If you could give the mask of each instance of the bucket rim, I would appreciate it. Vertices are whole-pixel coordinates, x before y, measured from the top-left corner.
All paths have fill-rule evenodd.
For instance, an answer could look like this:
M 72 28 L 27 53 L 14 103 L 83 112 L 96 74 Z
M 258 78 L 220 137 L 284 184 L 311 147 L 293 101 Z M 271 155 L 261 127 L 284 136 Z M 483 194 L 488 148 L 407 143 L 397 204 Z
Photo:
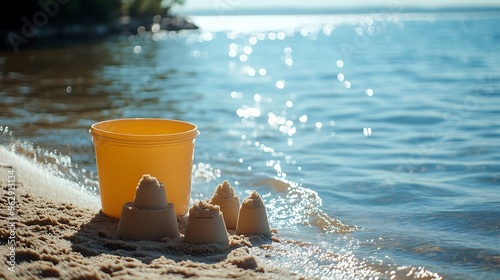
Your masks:
M 111 141 L 124 142 L 145 142 L 149 143 L 154 142 L 179 142 L 193 139 L 200 135 L 196 125 L 190 122 L 175 119 L 157 118 L 120 118 L 118 119 L 111 119 L 97 122 L 91 125 L 89 132 L 92 136 L 106 139 Z M 160 122 L 182 124 L 191 128 L 183 131 L 172 133 L 144 134 L 138 134 L 118 132 L 108 130 L 98 127 L 103 125 L 121 122 L 142 122 L 140 121 Z

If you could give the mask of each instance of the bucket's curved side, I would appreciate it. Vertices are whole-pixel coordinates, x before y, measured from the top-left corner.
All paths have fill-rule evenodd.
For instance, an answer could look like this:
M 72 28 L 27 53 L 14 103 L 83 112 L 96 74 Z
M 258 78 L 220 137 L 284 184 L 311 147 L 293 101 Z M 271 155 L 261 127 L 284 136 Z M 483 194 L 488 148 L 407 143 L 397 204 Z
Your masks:
M 174 203 L 175 212 L 177 216 L 184 215 L 188 212 L 191 187 L 192 166 L 194 151 L 194 139 L 188 141 L 152 147 L 141 145 L 134 145 L 128 146 L 118 145 L 110 141 L 97 141 L 95 147 L 102 208 L 103 213 L 115 218 L 119 218 L 123 204 L 134 200 L 137 183 L 144 174 L 149 174 L 155 177 L 164 184 L 167 199 L 170 203 Z

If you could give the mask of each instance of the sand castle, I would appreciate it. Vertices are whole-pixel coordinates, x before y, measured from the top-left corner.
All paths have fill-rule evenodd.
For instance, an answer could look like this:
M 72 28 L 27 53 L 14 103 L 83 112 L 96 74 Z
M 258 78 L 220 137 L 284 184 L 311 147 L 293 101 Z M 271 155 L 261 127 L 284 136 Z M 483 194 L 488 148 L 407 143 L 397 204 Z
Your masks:
M 229 243 L 228 229 L 235 229 L 237 234 L 249 235 L 254 234 L 271 234 L 264 202 L 260 195 L 254 190 L 240 205 L 239 198 L 227 180 L 217 186 L 212 198 L 206 201 L 196 201 L 189 210 L 189 214 L 185 231 L 184 240 L 189 243 Z M 144 174 L 136 187 L 136 194 L 133 202 L 128 202 L 123 205 L 121 216 L 116 234 L 119 238 L 133 240 L 156 240 L 166 237 L 180 237 L 179 227 L 175 213 L 173 203 L 168 203 L 164 185 L 154 177 L 148 174 Z
M 239 211 L 238 220 L 236 228 L 236 234 L 271 234 L 266 211 L 265 206 L 261 197 L 258 193 L 254 190 L 248 197 L 243 200 L 241 207 Z
M 235 194 L 234 190 L 227 180 L 224 180 L 222 184 L 217 185 L 216 189 L 212 197 L 209 201 L 211 204 L 220 206 L 220 210 L 223 214 L 224 221 L 227 229 L 236 229 L 237 222 L 240 205 L 239 201 L 239 197 Z
M 205 201 L 197 201 L 189 210 L 189 214 L 188 221 L 185 232 L 185 241 L 189 243 L 228 243 L 229 241 L 228 235 L 222 213 L 219 206 L 211 204 Z
M 120 238 L 134 240 L 157 240 L 166 237 L 180 237 L 178 224 L 174 209 L 173 203 L 168 203 L 165 192 L 164 186 L 154 177 L 148 174 L 144 174 L 140 180 L 136 189 L 136 194 L 133 202 L 128 202 L 123 205 L 121 216 L 116 234 Z

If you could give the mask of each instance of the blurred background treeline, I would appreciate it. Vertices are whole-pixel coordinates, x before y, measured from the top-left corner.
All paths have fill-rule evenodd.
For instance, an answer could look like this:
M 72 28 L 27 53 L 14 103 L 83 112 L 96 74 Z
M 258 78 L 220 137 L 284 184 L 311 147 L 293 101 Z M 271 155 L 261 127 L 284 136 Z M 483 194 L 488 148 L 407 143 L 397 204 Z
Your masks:
M 184 4 L 185 0 L 23 0 L 21 1 L 11 1 L 0 10 L 0 36 L 2 40 L 0 48 L 8 48 L 12 46 L 17 49 L 31 45 L 42 40 L 55 38 L 60 39 L 70 38 L 72 40 L 76 37 L 86 39 L 105 36 L 118 33 L 135 33 L 138 27 L 143 26 L 147 29 L 159 15 L 162 20 L 162 29 L 170 30 L 193 29 L 198 28 L 180 17 L 171 14 L 171 7 Z
M 172 6 L 184 4 L 184 0 L 25 0 L 23 1 L 9 1 L 8 6 L 4 6 L 1 13 L 0 20 L 0 27 L 4 29 L 12 29 L 21 28 L 24 23 L 22 19 L 24 17 L 32 22 L 43 22 L 45 16 L 41 14 L 43 11 L 48 19 L 50 25 L 84 24 L 95 24 L 112 22 L 121 16 L 127 16 L 141 18 L 149 17 L 152 15 L 168 15 Z

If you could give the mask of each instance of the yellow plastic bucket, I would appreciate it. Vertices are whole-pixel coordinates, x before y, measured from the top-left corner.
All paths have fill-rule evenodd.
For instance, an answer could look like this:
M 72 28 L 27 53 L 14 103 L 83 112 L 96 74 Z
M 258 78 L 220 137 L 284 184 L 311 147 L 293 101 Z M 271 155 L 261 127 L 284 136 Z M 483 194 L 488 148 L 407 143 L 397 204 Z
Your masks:
M 89 132 L 92 136 L 95 148 L 96 159 L 102 208 L 103 213 L 115 218 L 120 218 L 123 204 L 134 199 L 137 183 L 144 174 L 150 174 L 164 184 L 167 198 L 169 203 L 174 203 L 175 212 L 177 216 L 185 215 L 188 210 L 190 198 L 192 167 L 195 139 L 199 134 L 196 125 L 187 122 L 176 120 L 144 118 L 131 118 L 129 119 L 118 119 L 99 122 L 92 125 Z

